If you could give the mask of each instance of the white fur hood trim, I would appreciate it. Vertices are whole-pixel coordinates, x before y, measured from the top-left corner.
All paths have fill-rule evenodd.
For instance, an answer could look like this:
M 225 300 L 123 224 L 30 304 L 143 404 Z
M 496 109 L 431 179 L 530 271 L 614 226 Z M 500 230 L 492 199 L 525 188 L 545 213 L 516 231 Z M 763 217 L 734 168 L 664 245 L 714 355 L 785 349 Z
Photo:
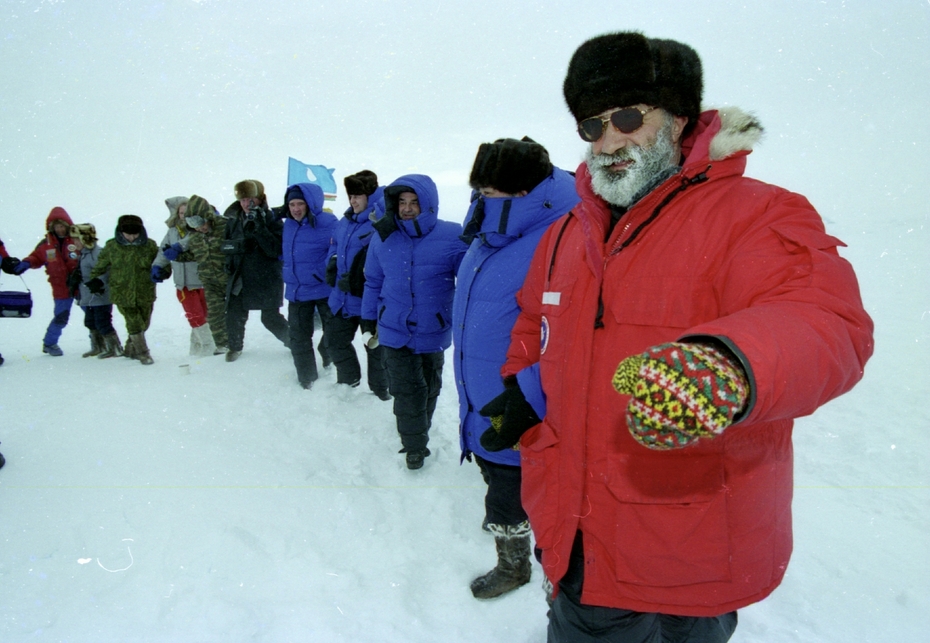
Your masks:
M 755 116 L 736 107 L 717 108 L 721 123 L 721 128 L 711 142 L 709 150 L 709 157 L 711 161 L 722 160 L 740 151 L 752 151 L 754 145 L 760 141 L 764 131 L 759 121 Z

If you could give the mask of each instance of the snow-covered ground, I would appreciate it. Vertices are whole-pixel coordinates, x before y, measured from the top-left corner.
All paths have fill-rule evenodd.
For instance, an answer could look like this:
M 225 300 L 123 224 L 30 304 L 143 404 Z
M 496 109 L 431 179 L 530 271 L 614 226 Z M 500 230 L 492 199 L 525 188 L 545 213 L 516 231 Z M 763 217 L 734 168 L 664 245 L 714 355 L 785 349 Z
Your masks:
M 432 175 L 440 186 L 442 217 L 461 221 L 468 201 L 467 175 L 479 142 L 529 134 L 547 146 L 556 164 L 573 170 L 584 151 L 561 99 L 561 82 L 570 54 L 582 40 L 608 30 L 634 28 L 694 44 L 704 60 L 707 104 L 735 104 L 758 113 L 769 135 L 749 160 L 748 174 L 804 193 L 816 205 L 858 272 L 867 309 L 876 321 L 876 351 L 858 388 L 796 424 L 795 552 L 783 584 L 769 599 L 741 611 L 734 643 L 921 641 L 930 626 L 930 476 L 925 436 L 930 424 L 930 251 L 926 189 L 930 60 L 930 2 L 746 2 L 701 7 L 663 0 L 610 13 L 604 2 L 334 3 L 326 9 L 242 0 L 121 4 L 25 0 L 0 7 L 0 236 L 14 255 L 31 251 L 50 207 L 62 204 L 77 221 L 92 221 L 107 239 L 120 213 L 142 215 L 153 238 L 161 239 L 168 195 L 199 193 L 222 209 L 239 179 L 256 177 L 283 198 L 287 155 L 337 168 L 337 179 L 368 166 L 386 182 L 410 170 Z M 155 364 L 147 368 L 127 359 L 80 359 L 88 343 L 77 309 L 61 340 L 64 358 L 41 355 L 41 338 L 52 311 L 43 272 L 24 276 L 36 299 L 33 319 L 0 321 L 0 448 L 8 462 L 0 472 L 0 641 L 543 641 L 547 619 L 538 565 L 530 585 L 493 602 L 473 600 L 467 584 L 494 564 L 493 538 L 481 531 L 484 486 L 474 465 L 459 466 L 456 401 L 449 358 L 425 468 L 406 471 L 390 407 L 362 389 L 342 390 L 330 370 L 309 393 L 298 387 L 289 353 L 251 316 L 240 361 L 187 357 L 189 331 L 170 283 L 161 284 L 149 338 Z M 0 289 L 18 289 L 23 282 L 3 274 Z

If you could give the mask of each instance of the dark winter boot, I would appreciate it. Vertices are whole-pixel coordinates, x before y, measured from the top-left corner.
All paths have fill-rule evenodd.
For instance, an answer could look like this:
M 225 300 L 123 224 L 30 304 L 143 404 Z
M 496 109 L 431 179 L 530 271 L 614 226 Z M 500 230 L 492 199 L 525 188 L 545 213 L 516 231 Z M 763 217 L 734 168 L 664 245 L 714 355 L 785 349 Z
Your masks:
M 154 361 L 150 355 L 145 338 L 144 333 L 138 333 L 129 337 L 136 353 L 136 358 L 144 365 L 150 365 L 154 364 Z
M 529 582 L 531 576 L 530 549 L 530 525 L 525 521 L 515 526 L 489 524 L 489 528 L 494 535 L 498 557 L 497 566 L 486 574 L 475 579 L 470 586 L 474 597 L 480 599 L 488 599 L 500 596 Z
M 90 350 L 82 354 L 83 359 L 84 358 L 96 356 L 103 352 L 104 348 L 104 338 L 97 330 L 90 330 L 90 336 L 91 346 Z
M 123 349 L 118 336 L 115 331 L 114 332 L 103 336 L 104 344 L 104 350 L 96 357 L 99 359 L 104 359 L 123 355 Z
M 133 359 L 137 359 L 136 350 L 135 346 L 133 344 L 133 335 L 130 335 L 127 339 L 127 341 L 124 347 L 122 356 L 128 358 Z

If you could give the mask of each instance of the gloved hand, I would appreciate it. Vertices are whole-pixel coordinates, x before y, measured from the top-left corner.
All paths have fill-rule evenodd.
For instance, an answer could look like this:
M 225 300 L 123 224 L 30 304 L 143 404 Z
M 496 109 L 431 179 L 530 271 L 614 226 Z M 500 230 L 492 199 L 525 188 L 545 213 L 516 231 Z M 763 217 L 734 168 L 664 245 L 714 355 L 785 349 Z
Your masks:
M 69 273 L 66 280 L 66 284 L 70 293 L 71 293 L 72 297 L 76 297 L 79 292 L 79 287 L 82 282 L 82 275 L 79 267 L 77 268 L 70 273 Z
M 479 410 L 479 414 L 491 418 L 491 427 L 480 436 L 480 444 L 486 449 L 493 452 L 515 447 L 524 433 L 535 425 L 539 424 L 541 420 L 526 399 L 517 382 L 515 377 L 505 378 L 505 390 Z
M 31 264 L 27 261 L 20 261 L 13 269 L 13 275 L 20 275 L 27 271 L 27 270 L 31 268 Z
M 176 243 L 162 249 L 163 255 L 170 261 L 176 261 L 178 257 L 183 251 L 183 249 L 180 243 Z
M 161 266 L 153 265 L 151 268 L 151 280 L 155 283 L 161 283 L 171 275 L 166 268 Z
M 325 279 L 326 283 L 331 287 L 335 287 L 336 283 L 338 270 L 337 265 L 337 255 L 332 255 L 327 264 Z
M 90 280 L 85 284 L 88 288 L 91 293 L 96 294 L 104 294 L 106 291 L 106 287 L 103 281 L 98 277 L 97 277 Z
M 626 414 L 628 428 L 635 439 L 648 448 L 660 450 L 686 447 L 701 438 L 715 438 L 732 424 L 734 417 L 745 408 L 750 389 L 747 377 L 738 361 L 723 351 L 707 344 L 667 343 L 648 349 L 645 353 L 627 358 L 618 367 L 611 382 L 619 393 L 632 395 Z
M 8 274 L 16 274 L 15 271 L 16 266 L 20 263 L 20 259 L 15 257 L 4 257 L 0 263 L 0 270 Z
M 360 319 L 360 329 L 362 333 L 367 333 L 373 335 L 377 334 L 377 324 L 376 320 Z
M 340 277 L 336 285 L 341 292 L 349 293 L 351 291 L 350 278 L 349 272 Z

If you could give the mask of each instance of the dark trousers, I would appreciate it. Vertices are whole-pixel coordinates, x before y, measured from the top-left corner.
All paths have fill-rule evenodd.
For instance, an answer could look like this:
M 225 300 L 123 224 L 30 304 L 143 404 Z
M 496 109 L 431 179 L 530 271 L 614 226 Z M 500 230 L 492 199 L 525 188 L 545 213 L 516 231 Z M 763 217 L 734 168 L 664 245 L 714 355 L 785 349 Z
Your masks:
M 444 360 L 444 352 L 417 354 L 407 347 L 396 349 L 384 346 L 383 348 L 389 383 L 389 391 L 394 398 L 393 409 L 404 452 L 425 451 L 428 441 L 428 433 L 441 389 Z
M 82 307 L 84 314 L 84 324 L 87 329 L 91 331 L 96 331 L 102 335 L 108 335 L 115 332 L 112 323 L 112 304 L 105 305 L 85 306 Z
M 737 626 L 737 615 L 735 611 L 714 617 L 692 617 L 655 613 L 644 613 L 621 609 L 581 604 L 584 564 L 582 533 L 578 532 L 574 541 L 567 572 L 559 582 L 559 592 L 549 612 L 548 643 L 724 643 L 730 639 Z
M 241 296 L 231 295 L 227 303 L 226 316 L 227 333 L 229 342 L 228 347 L 231 351 L 242 351 L 246 324 L 249 314 L 249 310 L 244 304 Z M 289 345 L 288 334 L 288 323 L 278 308 L 261 309 L 261 322 L 272 334 L 286 345 Z
M 485 498 L 486 517 L 487 523 L 508 526 L 519 525 L 528 519 L 521 502 L 521 468 L 517 466 L 500 464 L 488 461 L 474 454 L 475 459 L 488 488 Z
M 127 334 L 132 335 L 145 332 L 149 327 L 154 306 L 154 302 L 146 304 L 139 304 L 132 306 L 124 306 L 117 304 L 117 309 L 123 317 L 126 326 Z
M 314 313 L 318 310 L 322 325 L 322 333 L 317 347 L 325 362 L 325 353 L 324 344 L 326 340 L 328 323 L 332 316 L 326 299 L 320 299 L 302 302 L 288 302 L 288 329 L 290 340 L 290 348 L 297 373 L 299 382 L 304 385 L 314 381 L 318 378 L 318 372 L 312 340 L 315 328 L 314 319 Z
M 329 352 L 337 371 L 337 383 L 354 384 L 361 380 L 361 368 L 353 342 L 360 323 L 360 317 L 343 317 L 335 314 L 330 321 L 330 327 L 328 333 L 328 346 Z M 383 350 L 381 346 L 371 349 L 365 346 L 367 358 L 367 382 L 371 391 L 377 394 L 388 391 L 387 376 L 384 363 Z

